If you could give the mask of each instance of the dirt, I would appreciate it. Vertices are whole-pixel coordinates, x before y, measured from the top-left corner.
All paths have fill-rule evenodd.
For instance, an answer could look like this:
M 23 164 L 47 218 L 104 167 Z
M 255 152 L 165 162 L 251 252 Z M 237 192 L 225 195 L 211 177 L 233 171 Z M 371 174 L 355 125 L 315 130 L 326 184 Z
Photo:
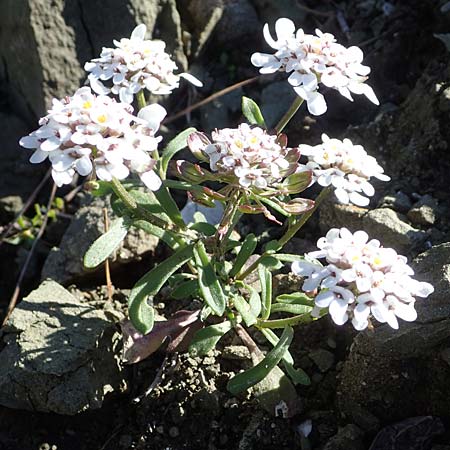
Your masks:
M 72 416 L 24 412 L 0 407 L 0 450 L 57 450 L 188 449 L 196 450 L 231 449 L 247 450 L 347 448 L 351 450 L 369 449 L 379 430 L 409 416 L 379 417 L 364 409 L 356 411 L 351 420 L 341 415 L 336 398 L 339 376 L 356 332 L 349 327 L 337 329 L 327 318 L 297 330 L 291 349 L 295 360 L 312 378 L 311 386 L 297 388 L 302 401 L 302 411 L 290 420 L 276 418 L 261 409 L 253 398 L 246 396 L 235 398 L 225 390 L 230 376 L 249 365 L 248 360 L 221 356 L 217 351 L 200 359 L 184 354 L 166 355 L 161 351 L 146 361 L 127 368 L 131 390 L 125 394 L 110 396 L 100 410 Z M 383 105 L 378 109 L 361 98 L 352 104 L 330 92 L 328 98 L 329 111 L 325 116 L 314 118 L 303 113 L 297 116 L 287 130 L 292 142 L 318 143 L 323 131 L 335 136 L 348 136 L 364 144 L 370 154 L 374 154 L 394 179 L 393 184 L 380 190 L 378 200 L 385 194 L 401 190 L 409 196 L 431 194 L 443 208 L 433 230 L 437 242 L 449 241 L 448 174 L 450 169 L 448 116 L 450 109 L 443 92 L 450 84 L 449 52 L 432 34 L 450 31 L 450 15 L 438 11 L 443 2 L 417 0 L 408 2 L 358 1 L 339 2 L 340 9 L 331 1 L 301 3 L 317 10 L 319 14 L 305 14 L 304 28 L 310 32 L 316 26 L 333 33 L 345 45 L 360 44 L 367 56 L 366 61 L 373 71 L 370 81 Z M 256 74 L 246 56 L 236 51 L 218 52 L 213 37 L 200 54 L 199 62 L 210 75 L 203 95 Z M 445 427 L 421 447 L 415 447 L 417 439 L 413 437 L 402 447 L 375 447 L 393 449 L 448 450 L 450 441 L 449 412 L 439 417 Z M 0 309 L 6 307 L 19 266 L 9 262 L 18 256 L 16 248 L 6 245 L 1 251 L 2 273 L 6 273 Z M 227 110 L 220 118 L 229 126 L 240 119 L 239 99 L 226 97 L 217 108 Z M 260 102 L 262 91 L 272 80 L 244 88 L 243 93 Z M 192 114 L 190 125 L 200 127 L 209 123 L 205 114 L 198 111 Z M 317 236 L 317 218 L 314 218 L 304 234 L 310 244 Z M 258 218 L 243 226 L 265 229 L 266 235 L 277 232 L 275 228 L 267 229 L 266 223 Z M 313 420 L 313 429 L 307 443 L 301 434 L 301 426 L 305 420 Z M 418 394 L 419 403 L 408 410 L 427 415 L 426 399 Z M 130 272 L 130 276 L 120 275 L 120 288 L 130 288 L 137 278 Z M 262 48 L 261 37 L 248 38 L 249 54 Z M 167 316 L 177 307 L 172 303 L 163 300 L 158 312 Z M 437 356 L 429 356 L 436 378 L 443 363 Z M 334 17 L 322 15 L 330 11 L 337 12 L 349 28 L 347 32 Z M 104 303 L 104 293 L 91 287 L 90 296 Z M 242 344 L 231 334 L 223 345 L 227 347 Z M 26 290 L 37 285 L 39 270 L 35 270 Z M 118 293 L 117 300 L 124 306 L 126 290 Z M 411 360 L 407 370 L 425 366 Z M 186 127 L 186 119 L 179 119 L 173 126 Z M 40 264 L 49 249 L 45 247 L 39 255 Z M 253 1 L 256 11 L 263 2 Z M 416 389 L 421 389 L 419 372 Z M 438 398 L 441 392 L 434 392 L 432 397 Z M 48 241 L 52 243 L 54 236 L 48 235 Z M 187 98 L 181 97 L 179 105 Z

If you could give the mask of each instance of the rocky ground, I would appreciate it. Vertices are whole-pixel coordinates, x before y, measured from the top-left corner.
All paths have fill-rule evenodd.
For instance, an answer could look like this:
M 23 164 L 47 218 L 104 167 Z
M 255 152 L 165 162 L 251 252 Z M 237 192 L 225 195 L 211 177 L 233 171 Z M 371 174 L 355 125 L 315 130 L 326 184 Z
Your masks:
M 250 364 L 248 351 L 231 332 L 219 350 L 201 358 L 161 352 L 134 366 L 123 366 L 120 357 L 121 338 L 117 324 L 124 316 L 128 289 L 165 251 L 156 240 L 139 230 L 129 236 L 111 266 L 116 292 L 112 301 L 107 300 L 103 272 L 85 273 L 80 262 L 87 247 L 103 230 L 103 208 L 109 205 L 84 193 L 67 197 L 64 214 L 49 226 L 25 278 L 22 300 L 0 334 L 0 450 L 226 449 L 417 450 L 450 450 L 450 302 L 450 226 L 448 178 L 450 171 L 449 143 L 450 85 L 449 49 L 433 35 L 450 33 L 450 5 L 443 0 L 414 1 L 349 0 L 345 1 L 177 0 L 100 2 L 95 0 L 74 2 L 34 0 L 5 0 L 0 17 L 0 110 L 2 151 L 0 155 L 0 227 L 7 226 L 44 175 L 47 168 L 28 164 L 26 151 L 19 150 L 16 140 L 33 128 L 52 97 L 73 92 L 84 80 L 82 64 L 115 38 L 128 35 L 136 23 L 144 21 L 155 36 L 166 40 L 181 69 L 187 67 L 205 81 L 204 90 L 183 87 L 164 104 L 173 113 L 216 91 L 258 73 L 249 63 L 249 54 L 263 48 L 261 25 L 286 15 L 310 32 L 317 27 L 335 34 L 344 45 L 360 45 L 372 70 L 371 83 L 382 103 L 378 108 L 359 98 L 352 104 L 330 91 L 328 97 L 329 113 L 318 118 L 299 112 L 287 130 L 291 144 L 317 144 L 323 131 L 331 136 L 351 138 L 379 160 L 393 181 L 380 184 L 369 209 L 325 203 L 288 251 L 306 252 L 322 232 L 338 225 L 363 230 L 412 259 L 418 278 L 433 283 L 436 292 L 418 305 L 419 319 L 395 332 L 384 326 L 359 334 L 349 327 L 338 328 L 325 318 L 297 331 L 291 348 L 295 361 L 311 376 L 311 386 L 297 388 L 301 401 L 298 414 L 290 419 L 276 418 L 259 408 L 252 396 L 232 397 L 225 388 L 228 378 Z M 292 100 L 291 88 L 275 76 L 262 79 L 218 99 L 167 126 L 166 137 L 189 124 L 203 130 L 235 125 L 240 119 L 240 98 L 243 93 L 260 103 L 269 124 L 274 124 Z M 29 247 L 4 244 L 0 247 L 0 314 L 2 318 Z M 280 231 L 256 216 L 241 225 L 242 235 L 250 230 L 274 236 Z M 157 310 L 166 317 L 178 306 L 161 296 Z M 45 204 L 51 186 L 47 184 L 36 200 Z M 62 197 L 71 193 L 72 186 L 58 193 Z M 309 422 L 313 428 L 308 437 L 303 436 Z M 278 281 L 292 287 L 282 273 Z

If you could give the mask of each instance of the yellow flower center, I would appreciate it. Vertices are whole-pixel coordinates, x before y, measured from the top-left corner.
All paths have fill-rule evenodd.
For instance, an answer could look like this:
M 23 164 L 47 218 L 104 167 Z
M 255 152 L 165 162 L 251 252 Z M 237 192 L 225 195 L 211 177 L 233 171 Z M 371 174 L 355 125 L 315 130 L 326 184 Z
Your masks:
M 92 102 L 88 101 L 85 101 L 82 106 L 83 106 L 84 109 L 90 109 L 92 106 Z
M 100 123 L 105 123 L 107 120 L 107 118 L 105 114 L 102 114 L 97 117 L 97 121 Z

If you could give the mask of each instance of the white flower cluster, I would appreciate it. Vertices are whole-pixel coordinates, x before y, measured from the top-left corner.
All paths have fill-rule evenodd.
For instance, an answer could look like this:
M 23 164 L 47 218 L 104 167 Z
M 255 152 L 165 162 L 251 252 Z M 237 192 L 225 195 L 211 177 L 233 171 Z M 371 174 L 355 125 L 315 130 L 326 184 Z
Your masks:
M 293 22 L 286 18 L 281 18 L 276 21 L 275 28 L 277 40 L 273 40 L 267 23 L 264 27 L 264 37 L 269 46 L 276 50 L 275 54 L 254 53 L 251 58 L 252 64 L 260 68 L 260 73 L 273 73 L 279 71 L 290 73 L 288 81 L 293 87 L 296 93 L 306 101 L 310 113 L 314 115 L 321 115 L 328 109 L 323 95 L 318 92 L 319 83 L 339 91 L 341 95 L 352 101 L 352 94 L 363 94 L 372 102 L 378 105 L 378 100 L 371 87 L 364 83 L 370 71 L 369 67 L 362 65 L 363 53 L 360 48 L 354 46 L 347 48 L 337 43 L 333 35 L 316 30 L 316 35 L 307 34 L 301 29 L 296 30 Z
M 381 323 L 388 323 L 394 330 L 399 328 L 397 317 L 407 321 L 413 321 L 418 317 L 414 305 L 416 296 L 425 298 L 435 290 L 429 283 L 418 281 L 410 277 L 414 274 L 405 257 L 397 254 L 393 249 L 381 247 L 380 242 L 374 239 L 369 241 L 367 233 L 359 230 L 353 234 L 346 228 L 329 230 L 325 237 L 318 240 L 317 246 L 320 250 L 306 254 L 306 260 L 292 263 L 292 272 L 306 278 L 301 289 L 306 292 L 319 291 L 315 298 L 315 307 L 312 314 L 318 316 L 321 308 L 328 308 L 334 322 L 340 326 L 351 319 L 353 326 L 358 330 L 366 329 L 372 316 Z M 327 264 L 323 266 L 314 258 L 325 258 Z
M 299 146 L 302 155 L 307 156 L 309 160 L 307 164 L 298 166 L 297 172 L 311 170 L 313 175 L 312 182 L 316 182 L 322 186 L 328 186 L 332 185 L 335 189 L 335 194 L 340 203 L 346 204 L 351 203 L 360 206 L 365 206 L 369 205 L 369 199 L 363 195 L 370 197 L 374 195 L 374 188 L 368 181 L 373 177 L 383 181 L 389 181 L 390 177 L 384 174 L 383 168 L 379 165 L 374 157 L 368 155 L 362 145 L 355 145 L 348 139 L 340 140 L 330 139 L 326 134 L 322 134 L 322 144 L 314 146 L 304 145 Z
M 174 74 L 177 67 L 175 63 L 165 51 L 165 42 L 157 40 L 145 40 L 146 26 L 142 24 L 136 27 L 129 38 L 123 38 L 119 41 L 114 41 L 116 48 L 103 48 L 100 57 L 85 64 L 85 70 L 90 72 L 88 79 L 93 90 L 98 94 L 105 95 L 111 93 L 119 96 L 121 102 L 132 103 L 135 94 L 142 89 L 146 89 L 154 94 L 170 94 L 172 90 L 179 86 L 180 76 L 197 86 L 202 86 L 201 82 L 188 73 Z M 104 81 L 112 80 L 112 84 L 105 85 Z
M 285 147 L 281 144 L 276 135 L 270 135 L 263 129 L 259 127 L 252 127 L 244 123 L 234 129 L 226 128 L 212 132 L 212 142 L 202 133 L 197 132 L 190 135 L 187 142 L 194 154 L 200 151 L 208 158 L 211 170 L 226 175 L 232 175 L 237 178 L 240 185 L 245 188 L 254 187 L 262 189 L 294 172 L 297 167 L 297 163 L 299 156 L 298 150 Z
M 21 139 L 20 143 L 23 147 L 35 150 L 30 159 L 31 163 L 40 163 L 48 157 L 52 165 L 52 176 L 58 186 L 71 183 L 76 172 L 85 177 L 94 171 L 99 179 L 109 181 L 114 177 L 118 179 L 125 179 L 131 171 L 137 172 L 148 188 L 154 190 L 160 189 L 161 181 L 157 174 L 152 170 L 155 162 L 148 153 L 155 151 L 162 137 L 154 137 L 166 113 L 164 108 L 156 104 L 143 108 L 136 117 L 132 115 L 133 108 L 127 104 L 120 103 L 107 96 L 95 96 L 89 87 L 82 87 L 73 96 L 58 100 L 54 99 L 53 104 L 47 115 L 39 121 L 40 128 Z

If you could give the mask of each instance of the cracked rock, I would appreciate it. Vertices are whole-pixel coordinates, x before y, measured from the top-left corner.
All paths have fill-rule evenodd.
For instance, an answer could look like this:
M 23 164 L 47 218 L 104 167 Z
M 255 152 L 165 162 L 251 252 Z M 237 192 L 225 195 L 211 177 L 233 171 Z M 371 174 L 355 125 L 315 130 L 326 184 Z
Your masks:
M 107 393 L 124 390 L 126 386 L 124 371 L 120 363 L 119 354 L 121 339 L 114 324 L 110 322 L 104 312 L 96 309 L 87 302 L 80 301 L 55 282 L 46 281 L 21 302 L 14 310 L 8 322 L 2 330 L 2 349 L 0 353 L 0 404 L 9 408 L 22 409 L 71 415 L 90 409 L 100 408 Z
M 394 330 L 384 324 L 376 327 L 373 332 L 367 331 L 359 334 L 355 339 L 340 376 L 341 380 L 338 389 L 338 402 L 341 412 L 354 420 L 353 415 L 356 409 L 363 408 L 379 418 L 386 420 L 426 413 L 439 416 L 445 414 L 450 408 L 450 389 L 448 381 L 450 374 L 450 367 L 442 357 L 441 349 L 450 337 L 450 303 L 447 298 L 450 287 L 450 243 L 446 243 L 434 247 L 417 257 L 413 265 L 416 280 L 429 282 L 434 286 L 435 292 L 426 299 L 418 299 L 416 303 L 418 318 L 415 322 L 409 323 L 401 321 L 399 330 Z
M 42 272 L 42 279 L 50 278 L 63 284 L 82 278 L 87 273 L 83 266 L 83 257 L 90 246 L 104 231 L 103 208 L 109 204 L 105 199 L 95 198 L 79 209 L 63 237 L 59 248 L 52 249 L 44 265 Z M 144 255 L 154 251 L 158 243 L 157 238 L 133 227 L 129 232 L 122 244 L 116 252 L 116 257 L 112 262 L 112 270 L 119 265 L 140 260 Z M 109 208 L 110 221 L 114 220 L 113 214 Z M 100 266 L 99 270 L 103 270 Z

